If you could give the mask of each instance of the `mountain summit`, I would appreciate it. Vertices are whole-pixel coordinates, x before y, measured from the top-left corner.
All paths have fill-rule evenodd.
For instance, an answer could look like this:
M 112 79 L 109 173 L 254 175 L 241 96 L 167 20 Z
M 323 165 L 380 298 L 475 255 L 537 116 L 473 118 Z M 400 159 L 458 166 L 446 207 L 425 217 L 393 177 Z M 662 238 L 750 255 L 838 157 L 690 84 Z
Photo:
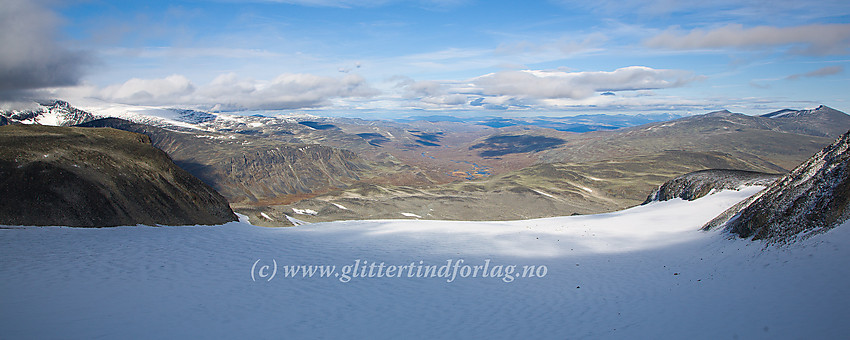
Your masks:
M 0 126 L 14 123 L 47 125 L 58 126 L 72 126 L 94 120 L 95 118 L 91 113 L 75 108 L 65 101 L 59 100 L 52 100 L 39 102 L 36 108 L 21 110 L 12 110 L 6 111 L 0 110 Z
M 814 109 L 797 110 L 785 109 L 762 115 L 760 117 L 765 118 L 769 118 L 770 123 L 776 128 L 799 134 L 821 136 L 826 137 L 833 136 L 838 136 L 847 131 L 847 125 L 850 125 L 850 115 L 823 105 L 821 105 Z
M 785 118 L 805 116 L 816 115 L 828 115 L 841 112 L 824 105 L 820 105 L 816 108 L 812 109 L 795 110 L 791 109 L 785 109 L 761 115 L 761 117 L 770 118 Z

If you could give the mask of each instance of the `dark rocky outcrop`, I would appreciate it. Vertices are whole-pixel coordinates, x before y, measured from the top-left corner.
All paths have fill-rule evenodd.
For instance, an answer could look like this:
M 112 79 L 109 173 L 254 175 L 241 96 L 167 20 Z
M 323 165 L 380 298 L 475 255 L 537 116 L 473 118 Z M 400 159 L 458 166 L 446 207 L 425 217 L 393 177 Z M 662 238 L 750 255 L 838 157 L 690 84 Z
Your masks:
M 647 198 L 643 204 L 645 204 L 655 201 L 665 201 L 676 198 L 680 198 L 686 200 L 694 200 L 705 196 L 716 190 L 735 190 L 743 186 L 767 186 L 782 176 L 779 174 L 771 174 L 759 172 L 739 170 L 717 169 L 709 169 L 689 173 L 675 178 L 666 182 L 653 191 Z
M 149 225 L 205 225 L 222 224 L 236 219 L 226 200 L 212 188 L 175 165 L 165 153 L 151 145 L 148 136 L 114 129 L 40 126 L 36 125 L 9 125 L 0 127 L 0 224 L 17 225 L 97 227 L 144 224 Z
M 850 159 L 850 131 L 805 162 L 761 192 L 731 208 L 704 226 L 704 231 L 722 226 L 732 233 L 744 238 L 762 239 L 782 243 L 790 241 L 801 235 L 811 235 L 831 229 L 850 219 Z

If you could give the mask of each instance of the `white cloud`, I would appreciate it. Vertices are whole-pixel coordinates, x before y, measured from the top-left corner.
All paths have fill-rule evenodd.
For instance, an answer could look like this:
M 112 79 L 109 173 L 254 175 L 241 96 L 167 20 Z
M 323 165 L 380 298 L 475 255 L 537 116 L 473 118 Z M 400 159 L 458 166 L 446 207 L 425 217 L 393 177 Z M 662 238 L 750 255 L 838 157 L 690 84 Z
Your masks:
M 455 93 L 451 93 L 450 84 L 434 81 L 415 81 L 409 78 L 402 78 L 396 87 L 403 89 L 402 97 L 408 100 L 418 101 L 425 104 L 440 106 L 450 106 L 463 105 L 469 102 L 468 96 L 463 94 Z
M 601 98 L 600 92 L 612 91 L 648 97 L 646 90 L 678 87 L 702 78 L 688 71 L 659 69 L 637 66 L 633 66 L 610 71 L 572 71 L 566 68 L 551 70 L 506 70 L 465 80 L 436 81 L 432 80 L 416 81 L 407 77 L 399 76 L 388 80 L 396 85 L 388 91 L 397 93 L 397 97 L 392 97 L 392 101 L 402 107 L 427 109 L 466 110 L 493 110 L 558 109 L 583 105 L 619 105 L 627 102 L 623 96 L 612 98 Z M 645 103 L 648 99 L 641 99 L 640 103 Z
M 93 96 L 106 101 L 129 104 L 152 105 L 182 105 L 203 106 L 218 110 L 269 109 L 294 109 L 326 106 L 333 98 L 369 97 L 377 95 L 378 91 L 370 86 L 363 77 L 355 74 L 348 74 L 341 78 L 326 77 L 309 74 L 282 74 L 270 81 L 241 78 L 232 73 L 219 76 L 205 86 L 197 87 L 183 75 L 175 75 L 158 79 L 132 79 L 122 84 L 106 87 Z
M 696 29 L 686 32 L 675 29 L 668 30 L 645 41 L 646 46 L 684 50 L 699 49 L 734 48 L 746 48 L 744 49 L 784 46 L 792 46 L 791 52 L 795 53 L 813 55 L 845 54 L 850 53 L 850 24 L 816 24 L 788 27 L 761 26 L 750 28 L 745 28 L 739 24 L 732 24 L 710 30 Z
M 404 86 L 406 93 L 406 97 L 412 98 L 417 97 L 423 97 L 441 95 L 446 93 L 445 89 L 441 83 L 436 81 L 421 81 L 410 83 Z
M 181 75 L 172 75 L 165 78 L 155 79 L 144 79 L 134 78 L 127 81 L 122 84 L 109 86 L 103 89 L 100 93 L 99 97 L 122 103 L 131 104 L 139 104 L 156 105 L 185 102 L 188 98 L 195 90 L 194 85 L 185 77 Z
M 609 72 L 601 71 L 572 72 L 564 71 L 503 71 L 482 76 L 471 81 L 483 95 L 500 96 L 504 95 L 522 98 L 552 99 L 559 98 L 581 99 L 589 97 L 600 91 L 627 91 L 679 87 L 700 78 L 687 71 L 677 70 L 654 69 L 640 66 L 631 66 Z
M 426 103 L 444 106 L 446 105 L 450 106 L 463 105 L 469 101 L 467 96 L 459 94 L 448 94 L 444 95 L 425 97 L 420 100 Z

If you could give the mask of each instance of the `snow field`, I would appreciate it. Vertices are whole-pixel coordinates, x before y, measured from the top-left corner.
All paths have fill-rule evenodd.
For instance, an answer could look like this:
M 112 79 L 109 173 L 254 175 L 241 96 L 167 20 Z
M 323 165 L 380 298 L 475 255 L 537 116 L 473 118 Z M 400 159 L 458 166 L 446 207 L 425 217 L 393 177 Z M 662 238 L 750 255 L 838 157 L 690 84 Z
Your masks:
M 847 285 L 850 232 L 848 224 L 790 246 L 765 249 L 762 243 L 730 238 L 720 231 L 702 232 L 698 230 L 708 220 L 761 188 L 748 188 L 741 191 L 725 191 L 691 202 L 676 200 L 655 203 L 609 214 L 503 222 L 466 222 L 394 220 L 321 223 L 289 228 L 262 228 L 239 222 L 213 227 L 126 227 L 97 229 L 14 227 L 0 230 L 0 278 L 0 338 L 174 338 L 197 337 L 230 338 L 586 338 L 766 338 L 835 338 L 850 334 Z M 437 265 L 462 259 L 469 264 L 546 265 L 546 277 L 518 278 L 509 283 L 493 278 L 459 278 L 449 284 L 445 278 L 353 278 L 346 284 L 335 278 L 286 278 L 279 274 L 273 280 L 252 280 L 253 263 L 285 265 L 350 265 L 357 259 L 396 265 L 416 262 Z

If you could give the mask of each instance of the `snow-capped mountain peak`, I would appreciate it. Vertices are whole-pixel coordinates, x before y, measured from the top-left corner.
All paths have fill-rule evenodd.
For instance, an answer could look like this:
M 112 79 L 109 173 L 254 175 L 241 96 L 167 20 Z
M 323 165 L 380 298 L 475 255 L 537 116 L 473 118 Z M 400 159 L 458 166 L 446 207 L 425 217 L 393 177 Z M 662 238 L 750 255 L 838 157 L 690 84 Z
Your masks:
M 37 124 L 42 125 L 65 126 L 70 126 L 90 121 L 96 118 L 88 112 L 78 109 L 72 106 L 67 102 L 61 100 L 39 101 L 38 106 L 32 109 L 16 110 L 0 111 L 0 116 L 4 116 L 6 123 Z

